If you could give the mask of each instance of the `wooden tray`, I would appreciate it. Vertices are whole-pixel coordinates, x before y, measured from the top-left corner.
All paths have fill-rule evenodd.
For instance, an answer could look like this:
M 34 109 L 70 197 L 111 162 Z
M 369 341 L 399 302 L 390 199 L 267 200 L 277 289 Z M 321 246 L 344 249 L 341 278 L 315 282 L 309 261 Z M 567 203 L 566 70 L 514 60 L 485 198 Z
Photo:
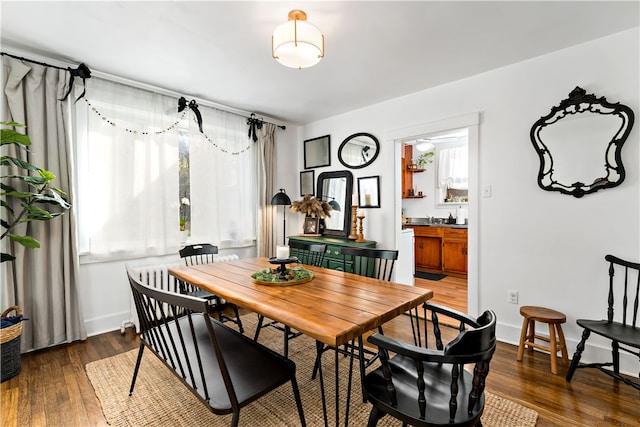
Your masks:
M 310 277 L 306 277 L 302 279 L 297 280 L 281 281 L 265 281 L 253 278 L 252 279 L 254 283 L 262 285 L 273 286 L 290 286 L 302 284 L 308 282 L 312 280 L 314 276 L 313 272 L 308 270 L 304 269 L 303 270 L 310 274 Z M 273 273 L 274 276 L 278 273 Z

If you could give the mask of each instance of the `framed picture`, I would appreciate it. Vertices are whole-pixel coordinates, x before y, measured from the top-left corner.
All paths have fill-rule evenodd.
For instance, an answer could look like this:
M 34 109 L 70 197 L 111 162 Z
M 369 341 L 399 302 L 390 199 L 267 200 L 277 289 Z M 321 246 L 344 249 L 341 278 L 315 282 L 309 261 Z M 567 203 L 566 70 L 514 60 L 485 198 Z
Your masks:
M 303 230 L 304 234 L 318 234 L 319 230 L 318 228 L 319 226 L 319 218 L 315 217 L 306 217 L 305 219 L 304 226 Z
M 304 141 L 304 168 L 307 169 L 326 166 L 330 166 L 330 135 L 326 135 L 324 136 Z
M 358 178 L 358 206 L 361 208 L 380 208 L 380 204 L 379 193 L 380 193 L 379 176 L 372 176 L 368 177 L 364 177 Z
M 302 196 L 309 195 L 313 196 L 314 194 L 315 175 L 315 171 L 312 170 L 308 171 L 304 171 L 300 172 L 300 195 Z

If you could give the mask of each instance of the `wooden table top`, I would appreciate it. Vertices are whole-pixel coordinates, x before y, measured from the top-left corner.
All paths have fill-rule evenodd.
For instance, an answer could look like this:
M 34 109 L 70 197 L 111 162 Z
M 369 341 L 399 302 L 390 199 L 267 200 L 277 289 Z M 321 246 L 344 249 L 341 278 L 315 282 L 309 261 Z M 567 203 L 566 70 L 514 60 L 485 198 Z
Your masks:
M 276 267 L 268 262 L 267 258 L 252 258 L 235 261 L 171 268 L 169 274 L 207 290 L 223 299 L 289 326 L 317 340 L 334 347 L 339 346 L 351 340 L 432 298 L 433 294 L 431 290 L 368 278 L 353 274 L 319 267 L 303 266 L 314 273 L 314 278 L 306 283 L 290 286 L 279 286 L 256 284 L 251 277 L 252 273 L 268 267 Z

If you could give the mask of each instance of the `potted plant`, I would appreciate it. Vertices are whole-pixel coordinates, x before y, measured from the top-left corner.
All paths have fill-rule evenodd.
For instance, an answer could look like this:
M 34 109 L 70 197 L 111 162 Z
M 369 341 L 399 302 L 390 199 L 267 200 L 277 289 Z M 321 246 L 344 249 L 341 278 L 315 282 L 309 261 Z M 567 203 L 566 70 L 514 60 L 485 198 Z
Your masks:
M 424 167 L 428 164 L 429 164 L 433 163 L 434 153 L 433 151 L 428 151 L 430 152 L 425 152 L 420 155 L 417 160 L 417 164 L 419 168 L 424 169 Z
M 330 213 L 333 209 L 329 203 L 323 200 L 318 199 L 310 195 L 305 195 L 302 200 L 293 201 L 291 205 L 290 210 L 294 212 L 298 212 L 303 214 L 307 217 L 315 217 L 319 218 L 318 222 L 319 234 L 324 233 L 324 219 L 331 216 Z
M 40 242 L 31 236 L 15 233 L 16 226 L 33 221 L 47 221 L 64 214 L 71 206 L 63 197 L 67 194 L 60 189 L 52 186 L 52 181 L 57 177 L 49 171 L 38 167 L 26 161 L 5 153 L 11 146 L 15 147 L 16 156 L 23 150 L 28 153 L 31 142 L 29 137 L 7 127 L 26 127 L 21 124 L 13 122 L 0 122 L 3 127 L 0 131 L 0 145 L 3 149 L 0 164 L 3 168 L 0 185 L 3 211 L 1 222 L 3 230 L 0 241 L 7 237 L 13 242 L 29 248 L 40 248 Z M 2 331 L 0 335 L 0 344 L 2 355 L 2 381 L 17 375 L 20 369 L 20 348 L 19 341 L 21 332 L 22 310 L 14 305 L 2 313 Z M 16 260 L 15 256 L 4 251 L 7 246 L 3 246 L 0 263 Z M 9 322 L 9 311 L 15 311 L 14 322 Z M 9 370 L 4 368 L 10 366 Z
M 12 233 L 17 226 L 32 221 L 47 221 L 63 214 L 71 205 L 61 197 L 67 195 L 64 191 L 51 185 L 56 176 L 47 170 L 39 168 L 24 160 L 7 155 L 3 152 L 0 165 L 5 167 L 16 166 L 22 170 L 24 174 L 15 175 L 2 173 L 2 204 L 3 212 L 2 225 L 3 231 L 0 240 L 6 237 L 28 248 L 40 248 L 40 242 L 31 236 Z M 11 144 L 20 150 L 29 151 L 31 140 L 28 135 L 22 134 L 12 129 L 2 128 L 0 132 L 1 146 L 7 149 Z M 16 258 L 8 253 L 2 252 L 2 258 L 0 262 L 12 261 Z M 0 122 L 2 126 L 27 127 L 19 123 L 10 122 Z M 50 211 L 49 207 L 56 207 L 63 210 L 57 211 Z

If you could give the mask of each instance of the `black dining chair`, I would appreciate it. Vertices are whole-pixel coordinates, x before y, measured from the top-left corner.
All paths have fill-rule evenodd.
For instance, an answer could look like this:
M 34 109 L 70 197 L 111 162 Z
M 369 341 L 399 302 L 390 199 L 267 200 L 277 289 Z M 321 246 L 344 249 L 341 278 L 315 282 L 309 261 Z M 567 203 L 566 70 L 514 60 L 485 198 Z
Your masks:
M 606 255 L 605 259 L 609 264 L 608 272 L 609 280 L 607 295 L 607 319 L 577 319 L 576 323 L 584 329 L 581 340 L 578 344 L 566 376 L 566 381 L 570 382 L 577 368 L 595 368 L 606 374 L 640 391 L 640 383 L 620 375 L 620 351 L 624 351 L 640 360 L 640 323 L 638 319 L 640 294 L 640 263 L 624 260 L 612 255 Z M 582 354 L 585 349 L 585 345 L 592 332 L 611 342 L 611 361 L 580 364 Z
M 209 301 L 210 312 L 218 317 L 221 322 L 230 321 L 236 324 L 240 332 L 243 333 L 244 329 L 242 324 L 237 306 L 224 301 L 217 296 L 205 290 L 186 282 L 180 281 L 180 287 L 181 293 L 192 296 L 205 299 Z M 219 253 L 217 246 L 207 243 L 199 243 L 185 246 L 179 250 L 179 254 L 187 266 L 206 264 L 215 262 L 215 255 Z M 235 318 L 229 316 L 224 312 L 231 310 L 234 312 Z
M 298 263 L 313 266 L 322 266 L 326 249 L 326 244 L 317 244 L 295 241 L 289 241 L 290 252 L 290 256 L 298 258 Z M 303 334 L 297 331 L 292 331 L 289 326 L 273 321 L 264 324 L 264 316 L 258 314 L 258 323 L 254 337 L 255 342 L 258 340 L 262 327 L 272 327 L 281 331 L 284 333 L 284 346 L 283 353 L 285 357 L 288 357 L 289 341 Z
M 343 267 L 344 271 L 364 276 L 386 281 L 391 281 L 395 264 L 398 258 L 398 250 L 377 249 L 369 248 L 342 247 L 341 252 L 343 259 Z
M 326 244 L 320 244 L 297 241 L 289 241 L 290 256 L 298 258 L 300 264 L 315 266 L 323 266 L 324 258 L 327 248 Z
M 144 349 L 148 347 L 180 380 L 182 384 L 210 409 L 215 415 L 232 414 L 230 426 L 238 426 L 242 408 L 286 383 L 291 383 L 293 395 L 302 426 L 306 425 L 296 377 L 296 364 L 211 317 L 208 313 L 208 302 L 203 299 L 144 285 L 127 270 L 131 289 L 141 327 L 139 351 L 130 387 L 129 395 L 133 394 L 141 363 L 145 363 L 142 358 Z M 184 403 L 179 400 L 174 400 L 176 407 Z
M 478 318 L 434 304 L 424 303 L 423 315 L 416 320 L 420 334 L 420 346 L 400 342 L 381 334 L 373 334 L 367 340 L 378 347 L 381 362 L 381 366 L 367 374 L 363 380 L 363 396 L 373 405 L 368 420 L 368 427 L 374 427 L 382 417 L 388 415 L 399 420 L 405 425 L 425 427 L 442 426 L 480 426 L 485 403 L 485 386 L 491 360 L 496 348 L 496 314 L 488 309 Z M 459 323 L 457 336 L 447 343 L 443 342 L 438 315 L 456 319 Z
M 342 247 L 341 252 L 343 259 L 343 271 L 381 280 L 387 281 L 391 281 L 395 264 L 397 260 L 399 251 L 395 250 L 351 247 Z M 345 355 L 352 355 L 364 361 L 361 365 L 361 374 L 364 374 L 364 369 L 368 367 L 378 358 L 378 354 L 366 348 L 361 344 L 357 345 L 353 342 L 344 345 L 343 348 L 338 350 Z M 330 349 L 331 347 L 318 345 L 319 350 L 311 378 L 315 378 L 322 353 Z M 383 333 L 382 325 L 377 332 Z M 350 351 L 352 346 L 355 346 L 354 351 Z

